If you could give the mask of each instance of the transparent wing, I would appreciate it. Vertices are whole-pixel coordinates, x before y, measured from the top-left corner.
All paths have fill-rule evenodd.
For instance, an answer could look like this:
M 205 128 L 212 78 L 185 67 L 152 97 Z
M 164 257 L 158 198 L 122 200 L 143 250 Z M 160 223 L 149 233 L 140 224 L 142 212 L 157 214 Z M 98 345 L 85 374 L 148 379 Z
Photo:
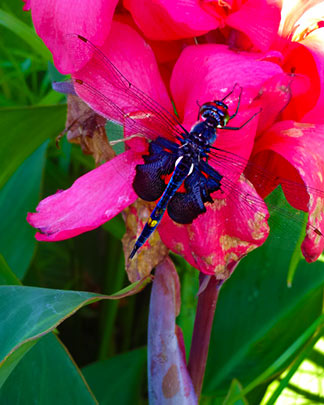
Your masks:
M 175 116 L 144 92 L 130 82 L 114 65 L 104 53 L 88 40 L 78 35 L 70 35 L 71 38 L 80 42 L 90 49 L 93 55 L 91 62 L 101 69 L 96 69 L 95 74 L 88 74 L 89 79 L 85 82 L 82 78 L 74 78 L 73 81 L 77 93 L 96 111 L 110 120 L 123 125 L 128 132 L 137 132 L 151 139 L 163 135 L 168 137 L 177 136 L 183 137 L 183 134 L 187 132 Z M 95 88 L 99 85 L 104 90 L 104 94 Z M 118 105 L 115 103 L 118 99 Z
M 280 185 L 284 192 L 286 197 L 292 204 L 295 209 L 290 209 L 287 204 L 283 199 L 267 199 L 267 206 L 271 214 L 275 214 L 276 218 L 285 218 L 288 222 L 288 230 L 297 230 L 302 225 L 307 225 L 309 231 L 323 238 L 324 236 L 320 228 L 322 224 L 316 220 L 312 223 L 308 223 L 305 214 L 308 210 L 307 206 L 310 196 L 324 198 L 324 191 L 308 186 L 301 182 L 299 183 L 274 175 L 256 164 L 252 163 L 237 155 L 227 151 L 218 149 L 211 152 L 209 163 L 213 168 L 223 176 L 221 183 L 221 191 L 217 191 L 212 197 L 221 199 L 225 197 L 239 202 L 237 207 L 246 219 L 256 216 L 262 219 L 267 216 L 262 212 L 264 205 L 264 198 Z M 253 184 L 259 194 L 254 194 L 242 192 L 238 186 L 238 180 L 242 174 Z M 264 196 L 261 190 L 269 190 Z
M 258 191 L 263 197 L 268 194 L 267 190 L 271 191 L 279 185 L 281 185 L 285 193 L 295 194 L 296 198 L 296 204 L 298 199 L 300 204 L 295 208 L 306 210 L 306 206 L 308 201 L 309 195 L 312 194 L 319 197 L 324 198 L 324 191 L 304 184 L 300 178 L 300 182 L 294 181 L 272 173 L 261 166 L 245 159 L 234 153 L 217 148 L 213 148 L 210 154 L 209 163 L 228 179 L 232 181 L 243 173 L 251 181 Z

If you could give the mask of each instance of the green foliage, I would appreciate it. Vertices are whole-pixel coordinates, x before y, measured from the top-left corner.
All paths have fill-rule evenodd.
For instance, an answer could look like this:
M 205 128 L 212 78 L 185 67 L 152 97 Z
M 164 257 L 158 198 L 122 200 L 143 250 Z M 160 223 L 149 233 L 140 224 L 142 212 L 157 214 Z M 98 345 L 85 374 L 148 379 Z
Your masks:
M 146 351 L 146 347 L 128 352 L 103 361 L 96 362 L 82 369 L 83 374 L 97 398 L 98 402 L 103 405 L 105 404 L 110 405 L 113 397 L 115 404 L 131 404 L 135 398 L 139 397 L 140 392 L 142 385 L 145 385 Z M 111 382 L 107 386 L 107 381 Z
M 64 346 L 60 341 L 53 333 L 50 333 L 39 339 L 14 369 L 0 391 L 0 403 L 17 404 L 28 404 L 32 403 L 41 404 L 80 404 L 88 405 L 97 403 L 95 398 L 80 371 L 69 355 Z
M 83 155 L 80 149 L 63 139 L 58 150 L 55 145 L 55 137 L 64 129 L 66 109 L 65 98 L 51 89 L 51 77 L 55 74 L 50 53 L 35 34 L 28 13 L 21 12 L 21 1 L 16 0 L 0 5 L 0 208 L 1 212 L 0 241 L 0 403 L 19 404 L 41 404 L 146 403 L 146 339 L 149 287 L 130 298 L 120 241 L 126 229 L 120 216 L 96 230 L 66 241 L 54 243 L 36 243 L 33 229 L 24 221 L 28 211 L 34 211 L 40 199 L 72 184 L 74 180 L 94 167 L 93 159 Z M 307 264 L 295 250 L 279 250 L 275 238 L 243 260 L 230 279 L 222 288 L 217 306 L 201 404 L 275 404 L 287 387 L 306 399 L 310 394 L 291 380 L 304 360 L 308 359 L 323 367 L 323 354 L 313 348 L 323 333 L 322 299 L 324 282 L 323 263 Z M 183 330 L 185 347 L 189 351 L 197 301 L 198 273 L 180 258 L 172 255 L 180 274 L 182 309 L 177 321 Z M 118 291 L 123 297 L 120 301 L 98 301 Z M 286 225 L 277 227 L 275 219 L 273 233 L 285 237 Z M 265 399 L 265 393 L 273 381 L 276 385 Z M 321 396 L 312 394 L 313 403 Z M 132 284 L 131 293 L 140 286 Z

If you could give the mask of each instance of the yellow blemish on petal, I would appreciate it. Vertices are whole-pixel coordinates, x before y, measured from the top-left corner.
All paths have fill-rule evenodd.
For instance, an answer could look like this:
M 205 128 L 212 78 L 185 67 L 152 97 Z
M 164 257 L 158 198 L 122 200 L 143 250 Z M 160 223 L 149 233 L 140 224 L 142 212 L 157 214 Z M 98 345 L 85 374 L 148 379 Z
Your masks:
M 210 205 L 210 206 L 214 211 L 218 211 L 222 209 L 221 208 L 227 205 L 227 203 L 226 199 L 216 199 L 213 204 Z
M 312 212 L 309 216 L 309 221 L 312 225 L 317 226 L 322 223 L 324 214 L 324 199 L 320 197 L 318 197 L 314 202 L 314 199 L 312 195 L 310 197 L 310 207 L 312 207 L 315 202 L 315 206 Z M 313 228 L 308 228 L 306 234 L 310 237 L 314 238 L 314 234 L 316 235 L 315 238 L 314 243 L 318 245 L 322 239 L 324 237 L 323 236 L 316 233 Z
M 230 261 L 238 261 L 239 259 L 239 258 L 237 254 L 233 252 L 230 252 L 225 255 L 226 266 L 227 265 L 228 265 Z
M 214 270 L 216 279 L 219 280 L 226 280 L 230 275 L 230 271 L 225 267 L 227 266 L 221 265 L 217 265 Z
M 191 226 L 188 226 L 187 229 L 189 240 L 191 240 L 191 241 L 195 239 L 196 235 L 196 234 L 193 230 Z
M 259 212 L 258 212 L 254 214 L 254 218 L 248 220 L 248 225 L 251 232 L 251 235 L 254 240 L 260 240 L 264 238 L 269 231 L 269 227 L 265 220 L 265 218 L 263 214 Z
M 212 265 L 214 261 L 214 259 L 213 255 L 209 255 L 211 256 L 202 257 L 202 260 L 208 265 Z
M 241 247 L 245 247 L 249 245 L 249 243 L 238 238 L 239 237 L 234 237 L 227 235 L 222 235 L 219 240 L 220 242 L 221 248 L 222 246 L 223 251 L 226 251 L 239 246 Z
M 319 178 L 322 183 L 323 181 L 323 177 L 321 172 L 317 172 Z
M 173 247 L 176 252 L 179 253 L 183 253 L 184 251 L 184 247 L 182 243 L 178 242 L 173 246 Z
M 311 215 L 310 216 L 311 219 L 315 221 L 322 221 L 323 217 L 324 209 L 324 199 L 320 197 L 319 196 L 316 200 L 316 204 L 314 209 Z
M 313 124 L 305 123 L 295 123 L 293 128 L 290 128 L 286 130 L 281 131 L 281 132 L 284 136 L 296 138 L 302 137 L 304 134 L 304 130 L 312 128 L 314 128 L 314 126 Z

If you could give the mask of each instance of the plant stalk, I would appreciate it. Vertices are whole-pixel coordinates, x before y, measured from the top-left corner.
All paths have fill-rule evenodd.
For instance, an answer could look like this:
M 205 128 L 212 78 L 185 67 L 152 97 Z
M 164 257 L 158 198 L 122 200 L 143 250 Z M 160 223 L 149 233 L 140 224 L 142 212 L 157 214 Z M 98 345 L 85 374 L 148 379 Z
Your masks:
M 192 380 L 197 397 L 199 399 L 202 387 L 208 354 L 210 338 L 219 290 L 222 283 L 222 281 L 217 279 L 213 276 L 208 276 L 200 273 L 200 287 L 207 282 L 207 286 L 199 295 L 191 346 L 188 364 L 188 370 Z

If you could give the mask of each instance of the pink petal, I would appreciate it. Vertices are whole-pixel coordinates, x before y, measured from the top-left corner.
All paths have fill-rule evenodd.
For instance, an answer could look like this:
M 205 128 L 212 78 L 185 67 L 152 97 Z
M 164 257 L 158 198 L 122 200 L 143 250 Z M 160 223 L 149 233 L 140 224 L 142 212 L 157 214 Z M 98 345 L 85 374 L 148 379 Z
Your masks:
M 272 77 L 263 84 L 260 90 L 256 100 L 260 102 L 259 104 L 262 109 L 259 115 L 259 123 L 257 131 L 258 134 L 262 133 L 277 121 L 279 115 L 287 106 L 294 97 L 304 93 L 309 84 L 305 77 L 296 76 L 294 77 L 285 73 L 280 73 Z
M 322 29 L 318 29 L 306 37 L 301 43 L 306 46 L 311 53 L 315 61 L 320 82 L 316 94 L 319 90 L 319 95 L 315 106 L 303 116 L 302 120 L 303 122 L 324 123 L 323 104 L 324 106 L 324 28 L 320 28 Z
M 175 319 L 180 310 L 180 286 L 178 276 L 175 267 L 169 258 L 157 267 L 155 274 L 151 296 L 149 317 L 148 334 L 148 367 L 149 399 L 150 403 L 168 404 L 180 404 L 193 405 L 197 404 L 197 400 L 190 377 L 187 370 L 182 335 L 180 328 L 175 323 Z
M 298 123 L 293 121 L 284 121 L 276 124 L 262 136 L 257 139 L 252 160 L 262 166 L 274 176 L 278 176 L 289 181 L 283 181 L 282 186 L 288 201 L 295 208 L 309 213 L 307 233 L 302 246 L 303 253 L 307 261 L 315 261 L 324 249 L 324 239 L 311 229 L 315 227 L 324 234 L 324 190 L 324 180 L 323 176 L 324 158 L 324 125 Z M 261 185 L 262 189 L 258 189 L 259 193 L 272 191 Z
M 151 49 L 141 36 L 133 29 L 127 25 L 115 21 L 113 22 L 111 31 L 105 43 L 101 48 L 101 52 L 110 59 L 113 63 L 129 81 L 150 96 L 161 105 L 172 112 L 172 106 L 166 89 L 160 75 L 158 67 L 153 53 Z M 139 113 L 139 107 L 141 100 L 133 99 L 124 91 L 118 91 L 111 83 L 112 74 L 108 72 L 107 67 L 108 62 L 105 62 L 101 54 L 97 54 L 86 64 L 84 68 L 74 74 L 74 78 L 83 81 L 92 87 L 90 88 L 80 85 L 76 81 L 75 86 L 78 95 L 96 111 L 107 118 L 118 121 L 120 114 L 119 110 L 111 106 L 110 100 L 118 106 L 129 112 Z M 75 37 L 74 41 L 79 41 L 85 48 L 87 45 Z M 95 93 L 90 89 L 95 88 Z
M 248 36 L 256 49 L 266 52 L 277 37 L 281 14 L 280 2 L 272 2 L 265 0 L 247 0 L 238 11 L 229 15 L 226 20 L 226 24 L 242 32 Z
M 266 220 L 268 216 L 266 207 L 262 200 L 258 197 L 253 187 L 246 180 L 240 180 L 237 184 L 238 193 L 231 198 L 215 200 L 212 205 L 208 204 L 206 213 L 200 216 L 190 225 L 184 226 L 175 223 L 166 215 L 158 229 L 163 242 L 173 251 L 181 255 L 192 265 L 204 273 L 214 275 L 219 279 L 227 279 L 240 259 L 257 247 L 263 244 L 267 237 L 269 230 Z M 259 201 L 258 206 L 249 206 L 246 201 L 246 195 Z
M 199 1 L 195 0 L 188 0 L 180 2 L 171 0 L 154 0 L 156 1 L 144 0 L 139 2 L 134 0 L 125 0 L 124 5 L 130 12 L 133 18 L 147 38 L 157 40 L 172 40 L 197 36 L 201 35 L 218 27 L 219 23 L 216 18 L 212 16 L 202 8 Z
M 193 123 L 197 118 L 197 102 L 201 104 L 207 101 L 218 99 L 222 99 L 233 87 L 235 83 L 243 88 L 243 93 L 240 111 L 244 110 L 251 102 L 258 93 L 260 87 L 265 81 L 278 74 L 282 73 L 282 69 L 277 65 L 270 62 L 257 60 L 261 56 L 258 54 L 233 52 L 223 45 L 218 45 L 208 44 L 204 45 L 187 47 L 182 53 L 177 62 L 174 68 L 171 80 L 171 90 L 176 106 L 178 114 L 186 121 L 191 120 Z M 229 106 L 236 105 L 238 99 L 229 98 Z
M 55 65 L 60 72 L 64 74 L 71 73 L 81 68 L 89 58 L 89 52 L 82 53 L 78 48 L 74 49 L 69 47 L 69 39 L 67 34 L 79 34 L 94 42 L 96 45 L 101 46 L 104 42 L 110 30 L 110 25 L 115 8 L 118 1 L 91 0 L 85 1 L 73 0 L 69 1 L 59 0 L 31 0 L 32 18 L 37 33 L 43 40 L 53 55 Z
M 322 63 L 318 53 L 312 52 L 311 48 L 299 43 L 293 42 L 287 42 L 282 51 L 285 58 L 283 68 L 287 73 L 293 73 L 300 77 L 306 77 L 309 82 L 309 87 L 299 94 L 295 95 L 287 107 L 283 112 L 282 119 L 294 119 L 299 121 L 304 117 L 306 113 L 313 109 L 319 98 L 322 86 L 321 82 L 320 73 L 322 69 L 321 65 Z
M 133 190 L 132 183 L 135 173 L 135 166 L 143 162 L 141 156 L 129 150 L 108 162 L 77 179 L 69 189 L 63 191 L 59 191 L 55 194 L 46 198 L 40 202 L 37 208 L 37 212 L 28 214 L 27 221 L 34 227 L 39 229 L 42 233 L 36 233 L 36 239 L 43 241 L 57 241 L 67 239 L 98 227 L 116 215 L 126 207 L 137 199 L 137 196 Z

